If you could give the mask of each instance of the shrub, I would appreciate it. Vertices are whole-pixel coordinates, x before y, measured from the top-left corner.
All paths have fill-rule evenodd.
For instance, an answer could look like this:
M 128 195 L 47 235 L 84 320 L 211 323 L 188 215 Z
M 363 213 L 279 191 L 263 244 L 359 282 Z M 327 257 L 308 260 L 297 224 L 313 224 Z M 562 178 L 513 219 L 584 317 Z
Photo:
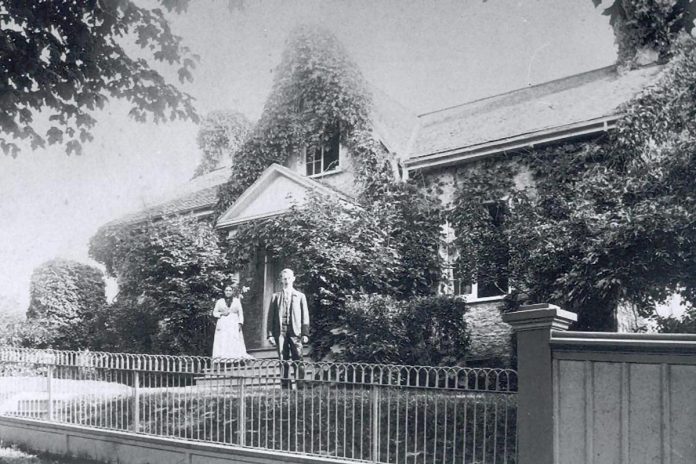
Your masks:
M 30 290 L 31 296 L 30 305 L 27 311 L 27 324 L 23 331 L 26 339 L 26 344 L 37 348 L 78 349 L 90 346 L 93 338 L 93 322 L 106 305 L 105 285 L 102 271 L 95 267 L 70 260 L 56 259 L 47 262 L 36 268 L 32 274 Z
M 689 308 L 683 316 L 679 318 L 672 316 L 666 317 L 656 316 L 655 319 L 657 326 L 657 330 L 662 333 L 688 333 L 692 334 L 696 333 L 696 312 L 693 308 Z
M 339 337 L 332 350 L 334 357 L 340 360 L 350 362 L 389 363 L 411 365 L 452 365 L 464 360 L 469 341 L 464 318 L 465 304 L 462 300 L 449 296 L 430 296 L 418 297 L 408 301 L 399 301 L 387 296 L 369 295 L 353 298 L 346 304 L 341 326 L 331 332 Z
M 209 354 L 212 342 L 212 319 L 210 315 L 215 299 L 220 297 L 225 280 L 229 278 L 229 269 L 220 246 L 220 241 L 211 224 L 192 217 L 180 217 L 117 229 L 102 228 L 91 241 L 90 254 L 106 265 L 107 272 L 118 279 L 119 291 L 117 299 L 101 323 L 102 345 L 95 348 L 131 352 L 185 354 Z

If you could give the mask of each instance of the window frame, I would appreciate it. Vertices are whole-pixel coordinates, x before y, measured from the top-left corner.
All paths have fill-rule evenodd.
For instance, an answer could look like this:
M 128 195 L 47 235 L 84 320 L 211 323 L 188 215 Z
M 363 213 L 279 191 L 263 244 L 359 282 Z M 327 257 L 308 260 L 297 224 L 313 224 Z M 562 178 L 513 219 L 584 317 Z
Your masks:
M 327 144 L 317 145 L 312 145 L 303 147 L 304 171 L 306 177 L 313 178 L 321 177 L 341 172 L 342 168 L 341 160 L 343 152 L 338 133 L 333 136 L 336 137 L 337 151 L 337 161 L 333 168 L 327 170 L 325 164 L 325 158 L 330 148 Z M 316 150 L 320 151 L 319 161 L 320 171 L 309 174 L 309 166 L 315 166 L 317 162 L 316 158 L 313 158 L 312 163 L 309 162 L 309 156 L 310 150 Z
M 465 298 L 469 303 L 500 301 L 512 291 L 512 287 L 508 284 L 506 292 L 499 295 L 480 297 L 478 295 L 479 284 L 476 280 L 466 285 L 462 285 L 462 279 L 455 279 L 454 272 L 454 261 L 456 261 L 458 251 L 451 254 L 455 256 L 449 263 L 449 250 L 446 249 L 443 259 L 443 264 L 442 269 L 443 279 L 446 278 L 445 284 L 447 289 L 451 289 L 452 295 L 456 297 Z M 441 245 L 447 248 L 454 245 L 456 238 L 455 232 L 449 220 L 445 219 L 444 223 L 440 225 L 443 229 Z M 456 293 L 456 287 L 462 288 L 470 287 L 469 293 Z M 505 199 L 499 201 L 508 204 Z M 438 252 L 442 254 L 442 248 Z M 493 201 L 485 203 L 496 203 Z

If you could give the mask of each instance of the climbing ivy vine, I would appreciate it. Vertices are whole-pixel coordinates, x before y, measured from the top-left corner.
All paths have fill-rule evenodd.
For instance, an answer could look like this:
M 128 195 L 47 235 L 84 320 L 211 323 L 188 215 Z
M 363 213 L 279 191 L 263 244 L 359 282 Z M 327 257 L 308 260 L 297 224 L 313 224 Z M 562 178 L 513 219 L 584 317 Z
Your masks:
M 678 40 L 679 35 L 684 32 L 690 34 L 693 28 L 696 17 L 696 3 L 692 0 L 612 0 L 602 13 L 610 17 L 610 23 L 614 28 L 616 40 L 618 47 L 618 65 L 633 67 L 641 60 L 637 55 L 642 51 L 648 51 L 656 53 L 659 60 L 666 61 L 673 53 L 673 48 Z M 603 0 L 592 0 L 593 4 L 597 7 L 603 4 Z
M 434 294 L 441 275 L 438 253 L 441 211 L 437 197 L 417 187 L 416 182 L 406 183 L 396 179 L 389 154 L 372 132 L 372 100 L 369 88 L 358 68 L 335 37 L 322 29 L 301 27 L 291 35 L 276 74 L 272 90 L 260 120 L 249 138 L 235 155 L 231 179 L 220 191 L 219 211 L 225 210 L 271 163 L 285 164 L 307 146 L 325 143 L 338 130 L 341 143 L 353 158 L 359 195 L 351 201 L 315 196 L 303 206 L 294 208 L 287 214 L 238 226 L 227 245 L 229 262 L 241 270 L 256 261 L 260 252 L 268 259 L 278 260 L 296 271 L 299 283 L 311 299 L 313 314 L 313 347 L 319 355 L 327 355 L 336 338 L 330 333 L 340 322 L 346 302 L 357 295 L 380 294 L 398 299 Z
M 504 168 L 479 170 L 476 178 L 460 183 L 459 199 L 454 212 L 462 247 L 473 252 L 462 254 L 463 268 L 473 273 L 480 272 L 495 248 L 508 253 L 507 272 L 515 292 L 508 299 L 511 308 L 522 302 L 552 302 L 579 313 L 578 327 L 586 329 L 610 329 L 615 326 L 614 309 L 621 303 L 631 303 L 647 316 L 655 306 L 677 292 L 690 304 L 696 301 L 696 252 L 696 158 L 696 40 L 683 37 L 673 48 L 674 55 L 657 82 L 626 105 L 614 131 L 596 140 L 572 143 L 513 155 L 514 172 L 505 172 Z M 507 189 L 508 207 L 504 223 L 497 231 L 504 240 L 498 241 L 490 228 L 490 220 L 480 207 L 493 195 L 499 197 L 501 188 Z M 534 181 L 530 186 L 516 188 L 510 179 L 521 172 L 528 172 Z
M 358 160 L 358 180 L 365 188 L 378 180 L 390 179 L 390 171 L 386 152 L 372 134 L 370 120 L 372 100 L 368 86 L 358 67 L 350 58 L 342 45 L 333 34 L 320 28 L 301 26 L 291 33 L 280 63 L 275 72 L 275 79 L 261 117 L 249 137 L 234 156 L 234 164 L 229 182 L 220 189 L 218 209 L 221 213 L 257 179 L 261 172 L 273 163 L 286 164 L 291 156 L 297 155 L 305 146 L 326 144 L 338 130 L 341 144 Z M 377 173 L 381 174 L 380 179 L 375 178 Z

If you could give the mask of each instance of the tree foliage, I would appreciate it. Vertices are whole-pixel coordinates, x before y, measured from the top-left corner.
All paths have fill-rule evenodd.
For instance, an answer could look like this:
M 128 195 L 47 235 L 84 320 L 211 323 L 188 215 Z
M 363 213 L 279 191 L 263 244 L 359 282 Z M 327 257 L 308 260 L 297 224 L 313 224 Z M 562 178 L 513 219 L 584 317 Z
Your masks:
M 432 191 L 422 188 L 420 180 L 417 176 L 409 182 L 393 182 L 381 180 L 381 171 L 377 170 L 374 175 L 378 180 L 371 182 L 379 186 L 380 192 L 376 196 L 374 190 L 371 195 L 365 195 L 362 202 L 367 212 L 377 218 L 381 227 L 389 236 L 389 241 L 394 247 L 398 257 L 398 265 L 395 275 L 396 295 L 403 298 L 421 295 L 429 295 L 434 293 L 442 277 L 442 266 L 439 255 L 441 228 L 443 213 L 441 202 Z
M 117 278 L 119 290 L 115 303 L 111 307 L 102 329 L 105 333 L 102 349 L 107 349 L 132 352 L 186 354 L 209 354 L 212 343 L 212 322 L 211 313 L 215 300 L 221 296 L 224 284 L 231 277 L 218 237 L 211 224 L 192 217 L 178 217 L 122 228 L 102 228 L 90 241 L 90 255 L 106 265 L 108 274 Z
M 94 322 L 105 309 L 106 304 L 104 276 L 101 270 L 92 266 L 69 260 L 55 259 L 44 263 L 35 269 L 31 276 L 30 293 L 30 303 L 27 313 L 27 325 L 34 330 L 26 329 L 26 342 L 37 348 L 78 349 L 90 347 L 95 337 Z
M 197 137 L 198 146 L 202 153 L 201 160 L 194 173 L 194 177 L 202 175 L 223 166 L 228 166 L 232 164 L 234 154 L 239 148 L 248 135 L 251 124 L 243 114 L 235 111 L 213 111 L 206 115 L 201 122 Z
M 178 67 L 179 82 L 190 81 L 197 58 L 172 31 L 162 8 L 145 8 L 130 0 L 107 2 L 92 0 L 64 1 L 29 1 L 0 0 L 0 96 L 0 147 L 6 154 L 17 155 L 20 150 L 16 140 L 26 140 L 34 148 L 56 143 L 64 145 L 68 154 L 81 152 L 81 144 L 93 138 L 90 131 L 96 123 L 94 111 L 102 108 L 110 98 L 128 101 L 131 105 L 130 116 L 137 121 L 144 121 L 150 116 L 156 122 L 172 119 L 197 119 L 191 97 L 170 83 L 145 59 L 128 54 L 123 41 L 132 40 L 153 60 Z M 180 12 L 188 6 L 188 0 L 159 0 L 159 4 L 166 10 Z M 40 112 L 50 120 L 47 131 L 40 133 L 36 118 Z
M 657 324 L 657 331 L 664 333 L 681 333 L 692 334 L 696 333 L 696 311 L 693 306 L 690 306 L 681 317 L 669 316 L 666 317 L 658 316 L 654 319 Z
M 682 32 L 691 33 L 696 17 L 696 3 L 692 0 L 613 0 L 602 13 L 610 17 L 610 23 L 614 27 L 618 51 L 618 64 L 633 67 L 639 59 L 638 54 L 642 51 L 652 51 L 657 53 L 659 59 L 666 61 L 672 54 L 674 45 Z M 602 5 L 602 0 L 592 0 L 595 7 Z
M 528 169 L 534 179 L 534 187 L 510 192 L 509 210 L 503 231 L 509 254 L 508 272 L 512 285 L 518 291 L 509 300 L 512 307 L 522 301 L 549 301 L 580 313 L 578 328 L 605 329 L 614 327 L 613 312 L 620 301 L 634 305 L 646 314 L 673 293 L 679 293 L 686 302 L 696 301 L 696 287 L 693 276 L 696 271 L 696 216 L 696 192 L 693 181 L 696 171 L 696 127 L 694 120 L 696 105 L 696 41 L 683 38 L 674 49 L 674 56 L 657 82 L 625 106 L 616 129 L 606 137 L 587 143 L 573 143 L 517 155 L 518 172 Z M 471 214 L 471 223 L 458 232 L 465 236 L 474 237 L 479 221 Z M 486 176 L 489 182 L 497 182 L 493 174 Z M 477 263 L 471 257 L 474 270 Z

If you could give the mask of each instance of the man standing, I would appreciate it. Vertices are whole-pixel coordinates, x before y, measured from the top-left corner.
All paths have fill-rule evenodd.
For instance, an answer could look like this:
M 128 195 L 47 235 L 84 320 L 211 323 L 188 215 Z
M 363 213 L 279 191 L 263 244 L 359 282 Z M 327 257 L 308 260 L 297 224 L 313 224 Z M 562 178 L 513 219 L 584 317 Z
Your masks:
M 293 288 L 295 278 L 294 273 L 291 269 L 283 269 L 280 275 L 283 289 L 279 292 L 273 294 L 268 312 L 268 341 L 277 347 L 279 359 L 284 362 L 290 359 L 296 362 L 295 375 L 299 383 L 304 377 L 304 370 L 301 362 L 303 358 L 303 345 L 308 342 L 309 326 L 309 313 L 305 295 Z M 282 387 L 286 388 L 290 386 L 289 371 L 289 364 L 283 362 L 281 382 Z

